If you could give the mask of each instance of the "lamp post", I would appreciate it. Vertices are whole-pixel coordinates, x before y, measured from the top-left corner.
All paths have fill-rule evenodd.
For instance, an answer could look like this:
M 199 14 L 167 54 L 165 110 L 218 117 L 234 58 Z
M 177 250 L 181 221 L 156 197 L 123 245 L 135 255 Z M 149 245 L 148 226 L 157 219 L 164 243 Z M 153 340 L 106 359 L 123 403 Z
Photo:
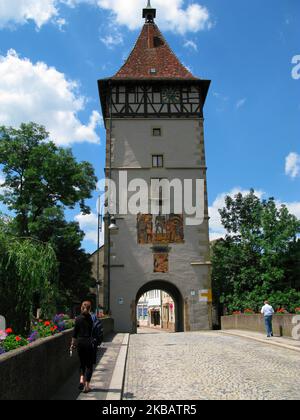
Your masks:
M 100 277 L 100 234 L 102 230 L 102 218 L 100 208 L 100 196 L 98 197 L 97 210 L 97 260 L 97 264 L 96 285 L 96 315 L 98 315 L 98 310 L 100 302 L 100 288 L 101 284 Z
M 115 217 L 113 216 L 108 212 L 104 217 L 104 221 L 106 222 L 107 234 L 107 247 L 108 245 L 107 252 L 107 297 L 106 310 L 109 315 L 110 312 L 110 283 L 111 275 L 110 271 L 111 263 L 111 232 L 115 232 L 118 231 L 118 226 L 117 226 Z
M 107 252 L 107 301 L 106 308 L 108 315 L 110 312 L 110 283 L 111 275 L 110 271 L 111 263 L 110 264 L 111 256 L 111 232 L 117 231 L 118 229 L 115 216 L 111 215 L 109 209 L 110 211 L 110 193 L 109 191 L 108 204 L 108 211 L 104 217 L 106 231 L 107 237 L 107 247 L 108 245 Z M 109 85 L 109 135 L 109 147 L 108 164 L 109 162 L 108 175 L 110 181 L 112 178 L 112 130 L 113 126 L 112 119 L 112 86 L 110 82 Z

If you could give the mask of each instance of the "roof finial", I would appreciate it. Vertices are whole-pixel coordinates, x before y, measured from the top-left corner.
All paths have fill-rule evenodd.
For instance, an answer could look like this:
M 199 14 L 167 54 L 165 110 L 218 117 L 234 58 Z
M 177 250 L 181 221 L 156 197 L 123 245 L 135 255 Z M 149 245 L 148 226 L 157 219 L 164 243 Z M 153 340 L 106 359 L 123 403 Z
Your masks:
M 147 19 L 146 20 L 146 23 L 153 23 L 156 16 L 156 9 L 151 6 L 151 0 L 148 0 L 148 2 L 147 7 L 143 9 L 143 18 Z

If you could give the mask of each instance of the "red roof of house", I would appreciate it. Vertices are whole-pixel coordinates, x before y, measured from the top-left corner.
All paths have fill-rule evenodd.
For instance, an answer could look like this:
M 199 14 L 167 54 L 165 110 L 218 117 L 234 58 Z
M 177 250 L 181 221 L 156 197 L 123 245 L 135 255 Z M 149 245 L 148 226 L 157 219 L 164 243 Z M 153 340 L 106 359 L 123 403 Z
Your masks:
M 155 23 L 145 23 L 143 27 L 140 35 L 130 55 L 125 63 L 112 79 L 115 80 L 142 79 L 158 79 L 194 80 L 198 79 L 191 74 L 183 65 L 176 56 L 169 46 Z

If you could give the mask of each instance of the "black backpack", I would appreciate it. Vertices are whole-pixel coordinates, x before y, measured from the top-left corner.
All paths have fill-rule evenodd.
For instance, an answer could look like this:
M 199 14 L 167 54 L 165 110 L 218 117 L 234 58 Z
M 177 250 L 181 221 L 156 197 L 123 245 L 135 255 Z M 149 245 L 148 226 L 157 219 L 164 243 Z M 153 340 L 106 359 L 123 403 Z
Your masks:
M 96 315 L 92 315 L 93 323 L 92 337 L 95 342 L 97 345 L 98 347 L 103 341 L 104 335 L 103 328 L 103 324 L 101 320 L 102 319 L 97 318 Z

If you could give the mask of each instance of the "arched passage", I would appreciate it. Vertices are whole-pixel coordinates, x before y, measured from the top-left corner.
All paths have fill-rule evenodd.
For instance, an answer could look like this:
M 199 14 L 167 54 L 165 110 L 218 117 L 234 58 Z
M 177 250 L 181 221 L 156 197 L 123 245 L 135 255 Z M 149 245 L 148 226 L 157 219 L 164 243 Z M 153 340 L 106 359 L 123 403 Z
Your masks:
M 135 313 L 134 319 L 136 319 L 136 308 L 140 298 L 146 293 L 152 290 L 161 290 L 167 293 L 171 296 L 174 301 L 175 305 L 175 332 L 184 332 L 184 302 L 181 294 L 179 290 L 176 286 L 169 282 L 161 280 L 156 280 L 147 283 L 139 289 L 136 296 Z M 137 328 L 135 324 L 134 329 L 136 333 Z

